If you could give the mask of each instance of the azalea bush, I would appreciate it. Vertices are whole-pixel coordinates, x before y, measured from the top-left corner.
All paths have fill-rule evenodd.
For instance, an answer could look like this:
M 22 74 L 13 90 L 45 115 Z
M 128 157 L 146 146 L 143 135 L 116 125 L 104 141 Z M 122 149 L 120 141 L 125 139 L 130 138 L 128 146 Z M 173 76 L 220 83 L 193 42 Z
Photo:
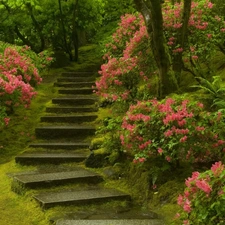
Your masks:
M 197 172 L 193 172 L 191 177 L 187 178 L 185 182 L 186 187 L 183 194 L 179 196 L 177 202 L 181 208 L 180 212 L 175 216 L 174 224 L 187 225 L 203 225 L 201 224 L 215 225 L 213 224 L 221 225 L 225 223 L 225 175 L 224 164 L 220 161 L 213 164 L 210 170 L 208 170 L 202 173 Z
M 123 119 L 122 125 L 122 129 L 120 137 L 124 150 L 134 157 L 134 162 L 143 162 L 150 158 L 157 157 L 174 165 L 180 162 L 186 161 L 190 163 L 199 162 L 209 162 L 217 160 L 223 156 L 225 144 L 223 129 L 224 125 L 223 116 L 221 112 L 208 112 L 204 110 L 203 104 L 199 102 L 186 100 L 177 98 L 168 98 L 160 102 L 157 100 L 139 101 L 136 105 L 131 105 Z
M 224 54 L 225 23 L 224 18 L 217 15 L 213 8 L 214 8 L 214 4 L 208 0 L 203 0 L 199 1 L 192 1 L 191 8 L 191 12 L 188 24 L 188 34 L 184 46 L 180 46 L 180 33 L 182 26 L 183 6 L 183 2 L 177 3 L 173 6 L 170 1 L 166 1 L 164 5 L 163 10 L 164 27 L 166 31 L 165 34 L 169 48 L 171 57 L 174 58 L 177 54 L 181 54 L 183 58 L 183 62 L 186 69 L 196 75 L 203 75 L 203 71 L 201 71 L 200 63 L 204 63 L 208 64 L 213 55 L 220 49 Z
M 114 101 L 122 101 L 130 102 L 134 101 L 137 97 L 138 87 L 141 83 L 145 83 L 150 77 L 154 67 L 150 49 L 148 45 L 148 37 L 144 21 L 142 16 L 138 14 L 136 15 L 131 15 L 127 14 L 127 15 L 121 17 L 121 21 L 118 28 L 112 37 L 112 41 L 106 45 L 105 53 L 103 57 L 107 62 L 101 66 L 101 71 L 98 72 L 101 76 L 100 79 L 96 82 L 97 94 L 102 97 Z
M 5 123 L 6 126 L 10 119 L 8 115 L 14 111 L 16 107 L 21 105 L 27 108 L 30 104 L 32 99 L 37 93 L 35 90 L 35 86 L 41 83 L 42 79 L 39 73 L 38 67 L 43 64 L 43 66 L 50 64 L 52 60 L 49 56 L 45 59 L 46 63 L 45 65 L 42 58 L 31 51 L 29 47 L 25 46 L 25 47 L 12 46 L 4 45 L 1 49 L 2 53 L 0 53 L 0 102 L 1 108 L 0 117 L 0 121 L 1 126 Z

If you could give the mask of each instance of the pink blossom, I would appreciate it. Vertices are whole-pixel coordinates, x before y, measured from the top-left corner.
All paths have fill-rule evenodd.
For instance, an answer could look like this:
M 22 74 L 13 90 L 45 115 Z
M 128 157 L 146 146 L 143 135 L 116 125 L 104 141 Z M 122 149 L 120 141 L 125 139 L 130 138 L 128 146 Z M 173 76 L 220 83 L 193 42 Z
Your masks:
M 216 163 L 212 165 L 211 170 L 213 173 L 215 177 L 217 177 L 223 172 L 224 168 L 224 166 L 221 161 L 217 162 Z
M 161 156 L 163 152 L 162 148 L 158 148 L 158 152 Z
M 209 194 L 212 190 L 212 189 L 208 183 L 204 180 L 197 180 L 196 182 L 196 186 L 200 189 L 204 191 L 205 193 Z

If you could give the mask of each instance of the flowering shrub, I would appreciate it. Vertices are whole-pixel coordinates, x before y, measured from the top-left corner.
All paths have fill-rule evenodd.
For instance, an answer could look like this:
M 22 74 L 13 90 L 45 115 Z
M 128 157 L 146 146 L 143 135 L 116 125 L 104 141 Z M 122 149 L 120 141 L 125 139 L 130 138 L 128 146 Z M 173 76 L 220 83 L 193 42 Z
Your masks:
M 140 101 L 135 105 L 131 105 L 122 122 L 122 130 L 120 138 L 124 149 L 129 152 L 134 156 L 134 162 L 142 162 L 151 157 L 160 157 L 167 161 L 176 163 L 180 161 L 197 162 L 205 162 L 220 159 L 225 145 L 225 141 L 222 137 L 222 133 L 224 125 L 221 112 L 211 113 L 204 111 L 203 104 L 194 101 L 184 100 L 178 100 L 169 98 L 160 102 L 156 100 Z
M 183 2 L 174 4 L 174 7 L 168 0 L 165 4 L 163 10 L 164 27 L 166 31 L 165 34 L 167 39 L 167 43 L 171 52 L 170 53 L 172 57 L 175 55 L 180 53 L 183 54 L 184 62 L 189 69 L 193 70 L 193 68 L 188 64 L 191 60 L 192 65 L 197 64 L 200 59 L 202 63 L 203 62 L 209 62 L 209 60 L 213 54 L 218 49 L 214 47 L 218 45 L 221 50 L 224 44 L 225 32 L 225 23 L 224 18 L 217 16 L 213 10 L 214 4 L 208 0 L 202 0 L 200 1 L 192 1 L 191 8 L 191 13 L 190 18 L 188 24 L 188 34 L 185 46 L 181 47 L 179 41 L 179 33 L 182 26 L 183 6 Z
M 221 225 L 225 223 L 225 209 L 224 205 L 225 199 L 225 173 L 224 166 L 221 161 L 219 161 L 212 165 L 211 169 L 204 172 L 203 173 L 195 172 L 192 173 L 192 177 L 190 177 L 185 181 L 186 187 L 183 195 L 180 194 L 177 201 L 181 208 L 181 212 L 177 214 L 175 219 L 174 224 L 185 224 L 189 225 L 214 224 Z
M 3 124 L 8 125 L 9 120 L 10 120 L 7 116 L 8 113 L 12 113 L 15 107 L 22 105 L 26 108 L 29 107 L 32 98 L 37 94 L 33 87 L 42 82 L 42 78 L 40 77 L 38 68 L 35 66 L 45 62 L 40 57 L 30 50 L 30 48 L 26 46 L 25 47 L 7 46 L 1 50 L 5 51 L 0 55 L 0 103 L 1 107 L 0 118 L 0 125 L 2 126 Z M 51 62 L 51 58 L 45 60 L 47 65 Z
M 106 53 L 103 57 L 107 62 L 101 66 L 101 71 L 98 72 L 101 76 L 100 80 L 96 82 L 97 94 L 105 98 L 109 99 L 113 101 L 132 101 L 136 98 L 138 85 L 142 82 L 146 82 L 148 79 L 151 73 L 153 65 L 149 47 L 148 46 L 148 37 L 146 29 L 142 15 L 126 15 L 121 17 L 121 21 L 119 27 L 113 35 L 111 43 L 106 45 Z

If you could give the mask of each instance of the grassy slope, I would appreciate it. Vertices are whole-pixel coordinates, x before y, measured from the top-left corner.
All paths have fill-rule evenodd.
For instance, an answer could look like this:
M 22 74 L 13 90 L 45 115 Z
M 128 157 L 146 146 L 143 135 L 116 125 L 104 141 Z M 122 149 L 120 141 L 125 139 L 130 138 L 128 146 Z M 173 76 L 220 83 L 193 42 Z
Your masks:
M 26 150 L 29 143 L 33 141 L 35 128 L 39 122 L 40 117 L 45 111 L 46 106 L 51 104 L 51 100 L 56 94 L 56 90 L 52 85 L 58 74 L 62 73 L 62 69 L 51 69 L 43 78 L 44 82 L 38 87 L 38 96 L 33 101 L 29 109 L 20 108 L 11 116 L 11 120 L 9 126 L 0 131 L 0 205 L 0 225 L 45 225 L 49 224 L 49 219 L 51 216 L 51 210 L 47 213 L 43 212 L 35 201 L 31 199 L 32 192 L 29 192 L 23 195 L 18 195 L 11 191 L 11 183 L 12 179 L 7 174 L 25 170 L 32 170 L 32 167 L 20 166 L 14 162 L 14 157 L 18 154 Z M 95 55 L 95 51 L 93 51 L 93 46 L 87 46 L 80 49 L 80 62 L 77 64 L 72 64 L 65 69 L 68 70 L 72 70 L 76 69 L 81 70 L 86 66 L 91 67 L 99 63 L 99 59 Z

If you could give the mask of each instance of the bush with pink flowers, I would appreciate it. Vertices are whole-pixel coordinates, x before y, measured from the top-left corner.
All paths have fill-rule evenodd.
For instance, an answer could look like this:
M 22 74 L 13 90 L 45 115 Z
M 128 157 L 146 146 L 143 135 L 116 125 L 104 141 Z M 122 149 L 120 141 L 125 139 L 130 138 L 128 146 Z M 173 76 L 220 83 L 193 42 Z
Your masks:
M 178 212 L 176 216 L 173 224 L 182 225 L 200 225 L 204 224 L 211 225 L 221 225 L 225 224 L 225 205 L 224 207 L 225 199 L 225 173 L 224 166 L 221 161 L 220 161 L 213 164 L 210 170 L 208 170 L 202 173 L 197 172 L 193 172 L 191 177 L 185 180 L 186 187 L 183 194 L 179 196 L 177 202 L 181 209 L 179 213 Z
M 210 113 L 204 110 L 203 104 L 195 101 L 184 100 L 177 98 L 168 98 L 160 102 L 159 100 L 139 101 L 136 105 L 131 105 L 123 119 L 121 135 L 121 142 L 125 151 L 129 152 L 134 158 L 134 162 L 143 162 L 152 157 L 158 157 L 176 165 L 177 163 L 185 161 L 190 163 L 199 162 L 210 162 L 220 159 L 224 153 L 225 142 L 223 130 L 224 125 L 222 112 Z
M 43 57 L 41 57 L 32 52 L 29 47 L 25 46 L 26 47 L 11 46 L 7 45 L 1 49 L 4 52 L 0 53 L 0 103 L 1 107 L 0 116 L 0 124 L 2 128 L 3 124 L 7 125 L 10 119 L 8 115 L 14 111 L 16 107 L 21 105 L 27 108 L 30 104 L 32 99 L 37 93 L 34 88 L 37 85 L 41 83 L 42 79 L 39 73 L 40 68 L 41 69 L 40 65 L 44 65 Z M 53 58 L 46 59 L 50 56 L 45 57 L 46 65 L 50 64 Z

